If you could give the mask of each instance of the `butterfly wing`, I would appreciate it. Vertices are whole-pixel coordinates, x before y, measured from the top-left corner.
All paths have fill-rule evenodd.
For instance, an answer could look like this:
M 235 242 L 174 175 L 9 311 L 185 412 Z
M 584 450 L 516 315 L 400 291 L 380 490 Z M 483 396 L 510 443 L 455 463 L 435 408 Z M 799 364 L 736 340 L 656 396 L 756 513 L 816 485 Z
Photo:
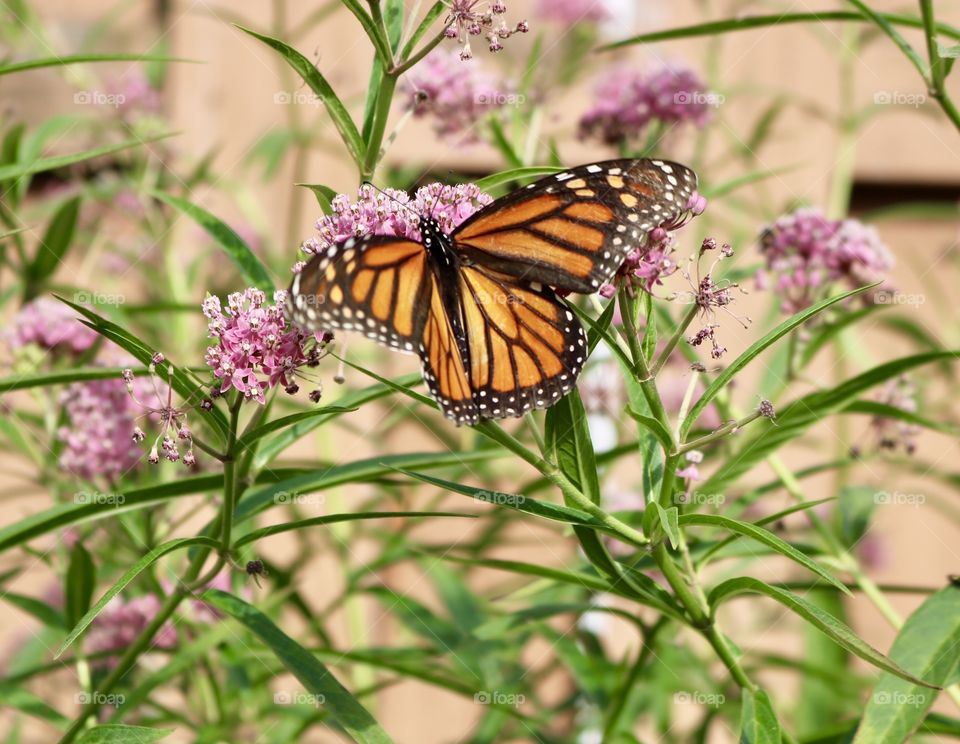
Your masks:
M 344 241 L 313 257 L 293 279 L 290 292 L 291 320 L 303 328 L 355 331 L 400 351 L 414 353 L 418 351 L 427 317 L 426 301 L 434 280 L 428 265 L 426 251 L 419 242 L 384 235 Z
M 523 415 L 533 409 L 549 407 L 572 389 L 587 356 L 586 337 L 578 320 L 548 287 L 523 283 L 480 267 L 463 266 L 458 277 L 464 332 L 468 345 L 468 373 L 477 415 L 481 418 L 500 418 Z
M 646 232 L 658 226 L 680 219 L 697 187 L 697 175 L 685 166 L 668 161 L 643 159 L 609 161 L 582 166 L 545 178 L 500 199 L 471 216 L 452 235 L 456 249 L 463 259 L 528 282 L 539 282 L 567 291 L 592 293 L 613 276 L 629 252 L 638 247 Z

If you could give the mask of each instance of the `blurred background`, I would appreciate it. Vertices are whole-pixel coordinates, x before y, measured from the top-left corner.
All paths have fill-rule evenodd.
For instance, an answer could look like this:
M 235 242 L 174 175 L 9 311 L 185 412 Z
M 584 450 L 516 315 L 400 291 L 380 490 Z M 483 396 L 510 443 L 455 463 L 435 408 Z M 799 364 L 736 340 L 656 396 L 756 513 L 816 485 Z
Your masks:
M 498 56 L 479 49 L 471 64 L 509 80 L 521 80 L 532 66 L 575 80 L 561 91 L 536 75 L 525 99 L 510 105 L 539 107 L 517 139 L 532 148 L 549 143 L 567 165 L 616 157 L 616 150 L 577 138 L 577 120 L 591 104 L 595 85 L 614 61 L 642 67 L 673 61 L 690 66 L 718 93 L 709 127 L 668 133 L 659 152 L 673 160 L 697 159 L 703 183 L 716 186 L 757 168 L 773 174 L 711 203 L 709 233 L 734 245 L 741 266 L 757 264 L 756 239 L 765 223 L 799 204 L 813 204 L 842 217 L 845 196 L 833 191 L 838 169 L 853 174 L 848 212 L 874 224 L 898 261 L 890 280 L 911 302 L 898 310 L 910 321 L 907 331 L 875 321 L 858 331 L 863 360 L 822 360 L 814 369 L 815 381 L 833 379 L 839 363 L 857 369 L 911 348 L 922 337 L 952 349 L 960 342 L 957 295 L 960 222 L 960 137 L 928 97 L 915 70 L 890 42 L 851 24 L 792 25 L 583 55 L 581 46 L 729 16 L 846 8 L 845 3 L 697 2 L 690 0 L 620 0 L 610 3 L 608 19 L 588 28 L 538 20 L 534 2 L 509 1 L 511 19 L 529 18 L 532 34 L 512 39 Z M 190 197 L 232 225 L 283 276 L 321 213 L 313 194 L 294 183 L 322 184 L 353 196 L 359 180 L 321 106 L 275 55 L 232 25 L 236 23 L 285 39 L 319 66 L 352 112 L 362 110 L 370 64 L 368 44 L 352 16 L 335 2 L 144 0 L 40 0 L 28 4 L 44 33 L 19 35 L 17 57 L 108 51 L 166 54 L 195 61 L 165 67 L 128 63 L 75 66 L 5 77 L 0 82 L 4 119 L 53 126 L 44 154 L 69 153 L 99 144 L 91 118 L 129 115 L 133 104 L 179 134 L 148 147 L 183 177 L 202 171 L 213 176 Z M 874 519 L 869 541 L 871 577 L 881 583 L 940 586 L 948 573 L 960 574 L 960 511 L 956 439 L 926 432 L 917 439 L 915 478 L 886 487 L 924 496 L 922 502 L 885 504 Z M 141 262 L 181 263 L 210 277 L 211 290 L 233 291 L 221 283 L 218 252 L 193 224 L 181 219 L 166 244 L 148 243 L 128 223 L 138 198 L 120 192 L 104 210 L 103 241 L 73 255 L 71 283 L 140 298 L 155 292 L 135 269 Z M 398 104 L 392 124 L 396 138 L 375 181 L 384 186 L 458 174 L 482 176 L 505 167 L 500 151 L 466 131 L 455 137 L 438 137 L 429 118 L 410 118 Z M 376 717 L 401 742 L 455 742 L 477 707 L 436 687 L 406 680 L 378 694 Z M 354 459 L 365 454 L 456 446 L 469 434 L 451 430 L 433 439 L 428 429 L 403 424 L 383 430 L 384 418 L 368 412 L 360 424 L 304 445 L 285 459 Z M 796 618 L 740 602 L 724 621 L 736 643 L 781 652 L 799 638 Z M 6 457 L 1 462 L 4 525 L 45 507 L 42 487 L 24 483 L 23 466 Z M 342 644 L 360 648 L 394 643 L 406 632 L 371 599 L 359 626 L 344 614 Z M 522 525 L 516 527 L 514 555 L 559 565 L 573 556 L 573 543 L 558 534 Z M 318 604 L 335 595 L 342 579 L 337 554 L 325 554 L 300 573 Z M 887 650 L 894 634 L 872 606 L 857 598 L 850 602 L 851 622 L 874 646 Z M 379 578 L 430 604 L 437 601 L 422 565 L 388 568 Z M 383 374 L 416 371 L 415 359 L 382 354 L 360 339 L 351 342 L 351 353 Z M 32 637 L 31 620 L 2 605 L 2 658 Z M 457 543 L 480 530 L 455 523 L 415 528 L 424 543 Z M 636 644 L 625 622 L 607 618 L 602 637 L 615 656 Z M 823 440 L 858 445 L 870 438 L 868 419 L 854 417 L 842 437 L 824 427 Z M 747 279 L 740 309 L 762 320 L 770 300 Z M 747 347 L 756 334 L 722 318 L 724 337 L 732 355 Z M 96 161 L 83 176 L 94 183 L 126 167 L 123 155 Z M 348 503 L 367 489 L 351 486 L 304 510 L 333 511 L 332 498 Z M 940 20 L 960 26 L 960 1 L 936 2 Z M 834 481 L 822 476 L 806 482 L 809 499 L 830 496 Z M 263 543 L 270 560 L 282 562 L 292 547 L 275 538 Z M 907 593 L 890 595 L 895 608 L 907 615 L 922 598 Z M 371 547 L 359 540 L 349 546 L 353 567 L 363 566 Z M 471 579 L 495 592 L 504 578 L 478 570 Z M 48 577 L 40 566 L 17 580 L 41 588 Z M 32 183 L 37 193 L 62 187 L 53 173 Z M 872 462 L 864 478 L 883 486 L 883 465 Z M 692 250 L 704 233 L 699 221 L 684 239 Z M 529 665 L 540 667 L 549 649 L 531 648 Z M 4 2 L 0 15 L 10 31 L 16 6 Z M 562 697 L 565 679 L 559 674 L 543 678 Z M 793 450 L 788 461 L 799 468 L 813 455 Z M 332 368 L 321 372 L 330 395 L 337 395 Z M 632 473 L 616 473 L 607 482 L 628 487 Z M 796 678 L 786 673 L 769 684 L 792 687 Z M 895 12 L 904 4 L 879 0 L 873 6 Z M 200 313 L 184 326 L 202 336 Z M 537 57 L 530 54 L 534 36 L 543 33 Z M 333 734 L 314 733 L 312 741 L 334 741 Z M 765 372 L 762 363 L 749 373 L 759 382 Z M 837 125 L 858 115 L 857 129 Z M 368 384 L 348 371 L 348 384 Z M 203 297 L 178 297 L 198 306 Z M 771 561 L 771 576 L 784 565 Z

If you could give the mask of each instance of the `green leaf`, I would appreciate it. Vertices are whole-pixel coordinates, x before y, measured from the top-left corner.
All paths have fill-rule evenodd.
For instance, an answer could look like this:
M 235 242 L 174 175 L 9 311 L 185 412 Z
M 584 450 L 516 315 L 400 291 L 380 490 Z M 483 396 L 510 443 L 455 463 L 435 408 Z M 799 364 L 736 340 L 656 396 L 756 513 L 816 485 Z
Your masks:
M 176 133 L 166 133 L 154 136 L 138 139 L 125 140 L 119 143 L 99 147 L 73 154 L 33 159 L 27 162 L 20 162 L 0 166 L 0 181 L 65 167 L 80 162 L 100 157 L 144 145 L 173 136 Z
M 298 530 L 313 526 L 326 525 L 344 522 L 391 518 L 402 518 L 455 517 L 475 519 L 477 515 L 466 513 L 425 511 L 427 512 L 386 511 L 382 512 L 348 513 L 334 514 L 273 525 L 252 531 L 240 537 L 234 542 L 233 547 L 238 548 L 261 539 L 286 532 Z
M 637 412 L 628 407 L 625 411 L 646 429 L 651 432 L 662 446 L 665 453 L 672 452 L 673 446 L 672 435 L 663 425 L 660 421 L 652 417 Z
M 333 188 L 318 184 L 297 183 L 294 185 L 309 189 L 314 195 L 323 213 L 327 215 L 332 214 L 332 201 L 337 196 L 337 192 Z
M 536 177 L 562 172 L 563 168 L 547 166 L 532 166 L 528 167 L 515 168 L 499 172 L 478 180 L 474 183 L 483 191 L 488 191 L 498 186 L 515 181 L 521 181 Z
M 169 499 L 219 489 L 223 486 L 223 475 L 202 475 L 175 480 L 168 483 L 127 490 L 116 494 L 105 494 L 113 499 L 78 499 L 73 503 L 58 504 L 46 510 L 32 514 L 0 529 L 0 553 L 37 537 L 70 525 L 101 519 Z
M 173 729 L 158 729 L 145 727 L 113 724 L 102 724 L 87 730 L 76 740 L 78 744 L 150 744 L 161 740 L 173 733 Z
M 584 526 L 601 531 L 608 531 L 604 525 L 585 512 L 574 508 L 537 500 L 529 497 L 467 486 L 397 467 L 396 472 L 401 472 L 408 476 L 451 492 L 468 496 L 478 501 L 522 512 L 550 520 L 567 524 Z
M 892 24 L 890 20 L 860 0 L 847 0 L 853 5 L 859 9 L 864 17 L 872 21 L 897 45 L 918 71 L 922 77 L 926 78 L 930 72 L 927 64 Z
M 934 421 L 928 418 L 892 405 L 870 400 L 858 400 L 849 404 L 843 409 L 843 413 L 852 413 L 863 414 L 901 421 L 944 433 L 954 437 L 960 436 L 960 429 L 950 424 Z
M 757 424 L 757 432 L 739 448 L 735 456 L 729 457 L 720 467 L 702 486 L 701 491 L 708 493 L 721 493 L 724 488 L 785 443 L 799 436 L 814 424 L 828 415 L 844 409 L 854 401 L 864 391 L 915 367 L 942 360 L 956 360 L 957 352 L 945 351 L 941 352 L 930 352 L 897 359 L 877 366 L 832 388 L 808 394 L 792 402 L 779 412 L 774 423 L 768 420 Z
M 400 56 L 401 60 L 406 61 L 410 56 L 419 40 L 424 36 L 438 18 L 448 11 L 448 7 L 442 2 L 436 2 L 430 8 L 419 25 L 405 45 Z
M 341 414 L 357 411 L 358 407 L 333 405 L 322 407 L 309 411 L 292 414 L 271 421 L 245 433 L 237 442 L 237 446 L 240 451 L 244 450 L 259 440 L 268 435 L 293 425 L 322 416 L 325 422 Z
M 606 51 L 630 45 L 677 39 L 705 36 L 714 36 L 718 34 L 768 27 L 783 27 L 789 24 L 802 23 L 821 24 L 832 21 L 867 22 L 864 16 L 859 13 L 847 11 L 819 11 L 804 13 L 786 13 L 764 16 L 745 16 L 642 34 L 601 47 L 597 51 Z M 886 13 L 881 15 L 890 23 L 916 28 L 923 28 L 923 22 L 919 17 L 907 15 Z M 945 24 L 937 24 L 938 31 L 952 38 L 960 38 L 960 31 Z
M 100 613 L 109 601 L 127 586 L 141 572 L 165 555 L 176 550 L 196 545 L 204 545 L 211 548 L 215 548 L 220 544 L 211 538 L 202 536 L 174 539 L 157 546 L 139 560 L 124 573 L 83 617 L 75 625 L 55 654 L 56 659 L 84 632 Z
M 654 501 L 658 516 L 660 526 L 670 543 L 672 548 L 675 550 L 680 546 L 681 540 L 678 517 L 679 513 L 678 507 L 671 507 L 666 509 L 658 502 Z
M 737 596 L 750 593 L 761 594 L 769 597 L 783 605 L 820 630 L 842 647 L 878 668 L 914 683 L 928 687 L 937 687 L 914 676 L 864 641 L 849 627 L 807 600 L 782 588 L 772 586 L 762 581 L 749 577 L 739 577 L 722 582 L 709 593 L 708 600 L 711 607 L 716 608 L 723 602 Z
M 245 241 L 231 228 L 209 212 L 185 199 L 154 190 L 152 196 L 184 213 L 192 219 L 211 236 L 237 268 L 245 282 L 250 286 L 256 287 L 271 295 L 275 288 L 273 280 L 269 272 Z
M 47 626 L 61 631 L 68 627 L 64 615 L 45 601 L 5 590 L 0 596 L 12 605 L 32 616 Z
M 960 588 L 950 585 L 928 598 L 908 619 L 899 632 L 890 650 L 890 658 L 912 673 L 935 684 L 944 686 L 955 683 L 960 675 L 960 655 L 956 652 L 960 644 Z M 873 690 L 852 744 L 871 744 L 875 742 L 909 742 L 938 695 L 934 691 L 911 684 L 890 674 L 882 674 Z
M 880 305 L 869 305 L 862 308 L 845 312 L 838 318 L 816 329 L 811 339 L 804 345 L 800 358 L 800 367 L 806 366 L 829 341 L 836 337 L 846 328 L 856 324 L 865 317 L 885 307 Z
M 382 65 L 389 65 L 391 61 L 391 53 L 388 40 L 384 36 L 380 28 L 374 21 L 370 14 L 363 8 L 358 0 L 341 0 L 342 4 L 348 8 L 358 20 L 373 45 Z
M 700 193 L 708 199 L 717 199 L 733 192 L 742 187 L 763 181 L 789 172 L 797 168 L 793 166 L 767 170 L 759 170 L 747 173 L 714 186 L 705 187 Z
M 816 563 L 794 547 L 773 533 L 754 524 L 740 521 L 721 515 L 701 513 L 691 513 L 679 516 L 679 525 L 684 527 L 694 525 L 715 527 L 748 537 L 769 547 L 778 553 L 806 568 L 846 594 L 851 594 L 844 584 L 834 577 L 827 570 Z
M 13 377 L 0 378 L 0 395 L 17 390 L 58 385 L 76 382 L 109 379 L 120 379 L 122 373 L 125 368 L 117 367 L 99 367 L 95 368 L 81 368 L 17 375 Z M 137 368 L 133 370 L 136 374 L 146 374 L 146 368 Z
M 89 610 L 96 581 L 96 569 L 92 559 L 81 543 L 77 542 L 71 551 L 69 564 L 66 579 L 65 594 L 66 628 L 73 628 Z
M 75 64 L 120 61 L 167 62 L 197 62 L 197 60 L 176 57 L 132 54 L 79 54 L 29 60 L 21 62 L 0 65 L 0 76 L 18 72 L 42 68 Z
M 48 722 L 60 728 L 65 728 L 70 723 L 69 719 L 36 695 L 20 687 L 5 683 L 0 683 L 0 706 L 20 711 L 35 718 Z
M 25 278 L 28 286 L 35 290 L 37 285 L 53 274 L 63 260 L 73 240 L 79 216 L 80 196 L 76 196 L 63 203 L 51 219 L 44 235 L 37 247 L 36 256 L 27 268 Z
M 251 605 L 236 597 L 218 590 L 209 590 L 202 595 L 204 600 L 242 623 L 268 647 L 283 664 L 285 668 L 299 680 L 304 687 L 337 722 L 353 740 L 362 744 L 387 744 L 392 741 L 371 715 L 319 660 L 281 630 L 265 615 Z
M 740 744 L 781 744 L 781 730 L 771 703 L 767 694 L 760 689 L 754 693 L 744 688 L 742 695 L 740 734 L 739 740 Z
M 358 130 L 349 113 L 328 82 L 312 63 L 300 53 L 279 40 L 263 35 L 241 26 L 236 27 L 276 50 L 302 78 L 316 95 L 320 98 L 354 161 L 358 164 L 362 162 L 365 146 Z
M 735 375 L 763 351 L 784 336 L 830 306 L 861 293 L 876 285 L 870 285 L 853 290 L 822 301 L 792 316 L 754 343 L 721 372 L 710 384 L 687 415 L 680 429 L 681 439 L 685 438 L 691 428 L 709 404 L 726 386 Z

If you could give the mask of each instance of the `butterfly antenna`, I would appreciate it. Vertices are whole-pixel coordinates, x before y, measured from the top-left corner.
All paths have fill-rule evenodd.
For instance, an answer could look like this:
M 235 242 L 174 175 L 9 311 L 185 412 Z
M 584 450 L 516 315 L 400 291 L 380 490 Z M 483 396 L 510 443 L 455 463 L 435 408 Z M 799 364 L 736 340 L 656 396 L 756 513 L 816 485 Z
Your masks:
M 361 184 L 369 186 L 377 192 L 408 211 L 419 219 L 420 217 L 419 213 L 409 205 L 399 200 L 385 190 L 378 187 L 369 180 L 365 180 Z

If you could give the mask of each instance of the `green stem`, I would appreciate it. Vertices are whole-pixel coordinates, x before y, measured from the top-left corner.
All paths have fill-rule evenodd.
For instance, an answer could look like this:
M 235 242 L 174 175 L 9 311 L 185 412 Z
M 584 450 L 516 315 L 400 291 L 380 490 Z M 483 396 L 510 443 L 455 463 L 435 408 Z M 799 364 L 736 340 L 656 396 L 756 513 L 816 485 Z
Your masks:
M 929 73 L 928 86 L 930 94 L 937 100 L 941 107 L 958 130 L 960 130 L 960 112 L 947 93 L 945 85 L 946 73 L 946 61 L 940 56 L 936 36 L 937 30 L 932 0 L 920 0 L 920 4 L 926 41 L 929 64 Z
M 362 182 L 368 181 L 373 177 L 380 159 L 380 152 L 397 82 L 397 75 L 390 73 L 385 73 L 382 80 L 380 90 L 377 96 L 372 124 L 367 148 L 360 171 L 360 178 Z
M 655 378 L 664 366 L 688 327 L 696 316 L 699 308 L 695 303 L 688 310 L 677 326 L 674 332 L 667 342 L 664 348 L 650 371 L 651 375 Z
M 630 351 L 632 362 L 634 366 L 633 373 L 640 385 L 642 393 L 653 415 L 664 427 L 668 431 L 670 430 L 669 421 L 654 380 L 642 351 L 639 334 L 636 323 L 636 305 L 635 298 L 631 297 L 627 288 L 621 288 L 618 295 L 618 300 L 620 304 L 623 329 Z
M 856 153 L 858 121 L 854 105 L 855 97 L 855 76 L 859 47 L 859 28 L 852 24 L 845 27 L 843 32 L 839 78 L 840 87 L 839 100 L 839 136 L 827 207 L 828 217 L 841 220 L 848 213 L 856 160 Z
M 641 640 L 641 647 L 627 677 L 618 693 L 617 698 L 607 717 L 607 721 L 604 728 L 603 741 L 613 741 L 620 724 L 622 716 L 631 692 L 639 679 L 652 654 L 657 634 L 668 623 L 667 618 L 661 616 L 652 627 L 645 628 Z
M 761 417 L 760 411 L 756 411 L 745 417 L 727 424 L 702 437 L 688 442 L 680 446 L 676 450 L 677 454 L 682 454 L 692 450 L 698 449 L 712 442 L 722 438 L 731 432 L 739 429 L 757 419 Z

